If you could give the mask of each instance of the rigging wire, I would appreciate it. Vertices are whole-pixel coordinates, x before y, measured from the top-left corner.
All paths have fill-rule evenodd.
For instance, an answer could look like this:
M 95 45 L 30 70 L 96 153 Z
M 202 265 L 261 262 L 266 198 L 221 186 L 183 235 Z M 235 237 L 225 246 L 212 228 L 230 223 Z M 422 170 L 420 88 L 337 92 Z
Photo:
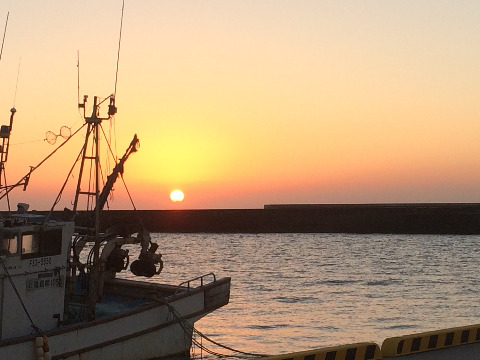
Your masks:
M 111 145 L 110 141 L 106 140 L 106 146 L 107 144 L 108 149 L 110 152 L 110 154 L 114 160 L 116 157 L 116 155 L 115 155 L 111 146 Z M 100 128 L 105 138 L 106 139 L 107 139 L 107 137 L 105 133 L 105 131 L 101 125 L 100 123 Z
M 0 61 L 1 61 L 5 39 L 7 29 L 9 14 L 9 12 L 7 12 L 7 15 L 5 24 L 3 37 L 2 44 L 0 52 Z
M 22 142 L 16 143 L 14 143 L 10 144 L 15 146 L 29 144 L 39 142 L 43 142 L 46 140 L 44 139 L 40 139 L 38 140 L 34 140 Z
M 118 158 L 114 153 L 111 146 L 111 138 L 112 137 L 108 138 L 102 125 L 100 123 L 100 128 L 106 140 L 106 144 L 115 165 L 113 168 L 116 166 Z M 107 156 L 107 171 L 110 172 L 110 165 L 109 161 L 110 157 Z M 113 189 L 114 191 L 113 187 L 109 194 L 111 199 L 112 197 L 113 199 Z M 107 202 L 107 208 L 108 206 L 108 200 Z M 111 123 L 110 125 L 110 130 L 111 128 Z M 104 184 L 105 186 L 105 182 L 104 180 Z
M 129 191 L 123 176 L 123 174 L 120 174 L 121 178 L 125 188 L 128 195 L 133 208 L 135 214 L 143 229 L 145 229 L 145 227 L 141 218 L 140 214 L 139 214 L 135 205 L 132 197 Z
M 83 152 L 83 148 L 82 146 L 78 155 L 66 178 L 64 183 L 59 192 L 56 199 L 55 200 L 48 215 L 47 214 L 46 220 L 49 220 L 53 212 L 55 207 L 59 202 L 62 196 L 63 192 L 72 173 L 76 165 L 79 161 L 81 158 Z
M 76 103 L 80 104 L 80 65 L 79 54 L 79 50 L 77 50 L 77 98 L 78 102 Z M 80 108 L 78 108 L 79 110 L 80 112 Z
M 72 136 L 67 139 L 55 149 L 41 161 L 35 166 L 32 166 L 28 174 L 21 178 L 17 183 L 13 185 L 8 189 L 4 195 L 0 196 L 0 200 L 4 198 L 2 197 L 8 196 L 8 193 L 18 186 L 24 181 L 28 179 L 31 174 L 51 157 L 62 147 L 80 131 L 86 124 L 87 123 L 85 123 L 72 134 Z
M 16 84 L 15 88 L 13 104 L 13 108 L 15 108 L 17 94 L 19 78 L 20 68 L 21 63 L 21 59 L 20 57 L 17 72 Z
M 37 326 L 35 324 L 32 319 L 32 318 L 27 309 L 19 293 L 17 288 L 14 283 L 12 278 L 2 258 L 0 256 L 0 262 L 2 265 L 4 271 L 10 283 L 20 302 L 22 306 L 24 311 L 28 318 L 31 324 L 31 326 L 35 331 L 36 333 L 41 334 L 43 333 L 41 329 Z
M 114 95 L 113 93 L 114 98 L 116 98 L 117 88 L 118 79 L 119 65 L 121 48 L 121 44 L 123 27 L 124 10 L 125 4 L 125 0 L 123 0 L 122 3 L 121 17 L 120 22 L 119 36 L 118 45 L 117 56 L 116 69 L 115 76 Z M 113 129 L 115 145 L 115 150 L 117 153 L 117 147 L 115 122 L 115 118 L 111 116 L 110 120 L 111 124 L 111 128 L 113 122 Z M 117 156 L 114 156 L 115 160 L 117 159 Z
M 119 36 L 118 48 L 117 57 L 116 72 L 115 79 L 114 96 L 116 96 L 117 86 L 118 77 L 119 63 L 120 56 L 121 42 L 122 35 L 123 23 L 124 9 L 125 1 L 123 0 L 122 3 L 122 8 L 120 25 Z
M 111 142 L 112 138 L 112 130 L 111 132 L 112 126 L 112 122 L 114 121 L 113 116 L 110 116 L 108 120 L 109 120 L 109 125 L 108 138 L 107 135 L 106 135 L 102 125 L 100 123 L 100 127 L 104 136 L 106 140 L 107 145 L 108 144 Z M 116 163 L 116 157 L 113 157 L 113 159 L 110 159 L 110 157 L 108 155 L 105 159 L 105 164 L 106 172 L 109 173 L 113 167 L 111 165 L 111 161 L 113 161 L 113 163 Z
M 143 229 L 145 229 L 145 227 L 139 214 L 136 207 L 130 192 L 127 186 L 124 178 L 122 173 L 120 173 L 120 176 L 124 185 L 126 191 L 132 206 L 134 210 L 134 212 Z M 108 149 L 110 152 L 111 156 L 115 158 L 110 142 L 107 140 L 106 142 Z M 100 123 L 100 128 L 106 139 L 106 136 L 105 132 L 104 130 Z

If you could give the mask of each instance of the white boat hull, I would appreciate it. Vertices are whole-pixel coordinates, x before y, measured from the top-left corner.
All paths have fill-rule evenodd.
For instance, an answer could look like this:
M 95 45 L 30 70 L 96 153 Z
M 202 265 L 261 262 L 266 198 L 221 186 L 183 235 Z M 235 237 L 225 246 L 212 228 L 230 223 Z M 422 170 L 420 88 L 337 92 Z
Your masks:
M 230 278 L 225 278 L 177 295 L 169 299 L 168 304 L 159 302 L 149 304 L 128 312 L 95 320 L 90 322 L 62 327 L 46 333 L 52 359 L 85 360 L 95 359 L 110 360 L 134 360 L 155 359 L 180 355 L 189 355 L 192 339 L 192 327 L 195 321 L 212 311 L 228 303 L 229 296 Z M 0 341 L 0 359 L 12 359 L 37 360 L 38 356 L 35 352 L 35 335 L 26 337 Z M 171 312 L 172 306 L 188 326 Z

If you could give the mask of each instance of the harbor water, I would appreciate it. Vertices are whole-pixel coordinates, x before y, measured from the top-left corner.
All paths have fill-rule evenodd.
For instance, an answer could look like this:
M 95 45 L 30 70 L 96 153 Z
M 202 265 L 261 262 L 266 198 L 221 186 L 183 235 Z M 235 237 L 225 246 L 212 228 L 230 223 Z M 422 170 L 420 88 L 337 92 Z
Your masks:
M 152 234 L 152 240 L 159 244 L 165 266 L 161 274 L 148 280 L 176 284 L 213 271 L 217 277 L 231 276 L 232 280 L 230 303 L 196 323 L 196 329 L 216 341 L 242 351 L 266 354 L 276 354 L 355 342 L 374 341 L 380 345 L 385 338 L 418 332 L 479 323 L 480 311 L 480 236 L 410 235 L 297 234 Z M 219 352 L 228 353 L 208 344 L 203 343 Z

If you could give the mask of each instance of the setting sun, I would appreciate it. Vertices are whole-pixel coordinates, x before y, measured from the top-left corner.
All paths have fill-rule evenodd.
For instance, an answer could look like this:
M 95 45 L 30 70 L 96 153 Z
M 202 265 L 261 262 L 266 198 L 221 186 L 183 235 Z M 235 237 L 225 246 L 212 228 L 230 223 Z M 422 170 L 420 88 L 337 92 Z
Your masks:
M 6 123 L 18 75 L 20 55 L 22 59 L 15 126 L 8 168 L 9 183 L 23 177 L 29 165 L 38 163 L 68 136 L 82 126 L 75 100 L 88 94 L 87 109 L 92 109 L 93 97 L 115 93 L 118 112 L 110 123 L 115 145 L 113 151 L 118 157 L 136 132 L 143 146 L 126 164 L 126 180 L 138 209 L 257 209 L 269 204 L 479 202 L 480 162 L 474 154 L 480 153 L 478 112 L 476 94 L 480 93 L 479 43 L 476 39 L 480 1 L 468 0 L 456 7 L 450 2 L 389 2 L 303 1 L 259 2 L 235 0 L 205 2 L 200 12 L 192 11 L 190 3 L 149 1 L 147 7 L 132 3 L 125 10 L 125 32 L 118 44 L 121 6 L 117 6 L 117 16 L 101 17 L 115 2 L 95 2 L 96 14 L 101 20 L 100 27 L 85 26 L 85 18 L 91 16 L 85 2 L 33 2 L 6 0 L 0 2 L 0 31 L 6 30 L 6 15 L 11 12 L 0 69 L 0 114 Z M 49 210 L 64 180 L 57 170 L 58 163 L 70 163 L 74 150 L 59 151 L 57 157 L 35 171 L 41 183 L 30 182 L 26 193 L 9 193 L 11 203 L 23 202 L 27 195 L 32 209 Z M 116 195 L 115 209 L 130 209 L 129 198 Z M 119 55 L 118 94 L 112 76 Z M 70 207 L 71 199 L 63 195 L 57 208 Z M 39 110 L 49 106 L 55 98 L 55 115 Z M 108 115 L 108 100 L 99 107 L 100 116 Z M 187 191 L 186 198 L 171 192 L 177 189 Z M 92 41 L 101 33 L 103 41 Z M 45 84 L 56 84 L 44 92 Z M 92 54 L 107 53 L 100 59 Z M 72 138 L 65 147 L 75 146 Z
M 179 202 L 183 201 L 184 197 L 184 193 L 180 190 L 173 190 L 170 195 L 170 199 L 174 202 Z

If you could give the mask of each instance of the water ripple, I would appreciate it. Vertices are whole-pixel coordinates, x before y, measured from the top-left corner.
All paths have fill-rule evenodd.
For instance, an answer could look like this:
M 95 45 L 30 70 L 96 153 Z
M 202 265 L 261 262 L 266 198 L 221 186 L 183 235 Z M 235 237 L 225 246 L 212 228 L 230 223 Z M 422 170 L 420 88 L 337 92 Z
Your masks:
M 214 272 L 218 277 L 232 276 L 230 304 L 198 321 L 197 326 L 200 331 L 236 348 L 250 352 L 269 353 L 288 352 L 352 342 L 374 341 L 380 343 L 387 337 L 417 332 L 477 323 L 480 316 L 478 300 L 480 296 L 480 236 L 393 235 L 311 234 L 151 234 L 160 247 L 165 265 L 160 277 L 147 280 L 177 284 L 205 273 Z M 136 256 L 133 248 L 130 256 Z

